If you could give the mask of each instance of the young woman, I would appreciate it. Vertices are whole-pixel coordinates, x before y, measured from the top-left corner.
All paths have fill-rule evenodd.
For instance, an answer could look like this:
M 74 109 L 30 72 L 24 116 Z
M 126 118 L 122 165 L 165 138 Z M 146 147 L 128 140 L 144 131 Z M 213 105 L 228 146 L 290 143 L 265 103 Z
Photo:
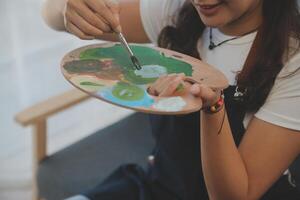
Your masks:
M 171 200 L 175 199 L 194 200 L 210 199 L 215 200 L 296 199 L 300 199 L 300 193 L 295 186 L 288 168 L 299 155 L 300 151 L 300 19 L 296 0 L 195 0 L 191 1 L 179 0 L 122 0 L 118 2 L 110 0 L 50 0 L 45 2 L 44 17 L 50 26 L 58 30 L 66 30 L 82 39 L 98 39 L 116 40 L 114 32 L 122 31 L 130 42 L 153 42 L 164 48 L 169 48 L 199 58 L 221 70 L 227 77 L 231 86 L 224 91 L 225 105 L 220 91 L 216 91 L 204 85 L 195 84 L 188 88 L 192 94 L 202 99 L 205 108 L 201 111 L 183 116 L 164 116 L 150 115 L 153 132 L 157 142 L 147 173 L 135 165 L 123 166 L 95 189 L 73 198 L 94 199 Z M 182 75 L 171 75 L 159 78 L 149 90 L 158 95 L 170 95 L 176 90 L 176 86 L 182 82 L 188 86 Z

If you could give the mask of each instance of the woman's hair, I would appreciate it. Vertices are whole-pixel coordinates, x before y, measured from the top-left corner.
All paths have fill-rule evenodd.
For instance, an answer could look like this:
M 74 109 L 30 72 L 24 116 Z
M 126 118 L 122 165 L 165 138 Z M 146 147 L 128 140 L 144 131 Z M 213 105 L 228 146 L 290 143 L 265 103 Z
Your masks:
M 239 85 L 248 89 L 246 101 L 244 101 L 244 105 L 247 111 L 256 111 L 263 105 L 271 89 L 278 74 L 284 66 L 285 58 L 286 55 L 291 55 L 292 52 L 288 52 L 292 44 L 296 50 L 300 49 L 300 20 L 297 0 L 282 0 L 278 1 L 270 0 L 263 0 L 263 23 L 260 30 L 261 38 L 261 42 L 256 51 L 254 63 L 249 70 L 245 71 L 242 70 L 237 76 Z M 176 17 L 174 22 L 175 26 L 168 26 L 164 28 L 160 34 L 158 41 L 159 46 L 181 52 L 200 59 L 197 49 L 197 41 L 201 36 L 205 28 L 205 26 L 201 20 L 196 10 L 192 4 L 187 1 L 181 9 Z M 294 43 L 290 44 L 292 40 Z

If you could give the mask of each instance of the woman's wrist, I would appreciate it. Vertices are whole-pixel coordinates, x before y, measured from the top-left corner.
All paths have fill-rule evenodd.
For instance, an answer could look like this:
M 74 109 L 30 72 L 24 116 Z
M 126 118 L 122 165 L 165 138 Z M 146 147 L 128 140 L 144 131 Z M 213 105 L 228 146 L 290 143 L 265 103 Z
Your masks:
M 215 105 L 202 109 L 202 111 L 201 115 L 203 115 L 203 119 L 204 118 L 214 124 L 220 124 L 218 130 L 215 130 L 218 136 L 222 131 L 226 116 L 226 113 L 224 99 L 223 94 Z M 217 108 L 214 107 L 218 106 L 217 107 Z
M 202 111 L 208 114 L 212 114 L 217 113 L 223 109 L 224 107 L 225 102 L 224 101 L 224 95 L 222 90 L 221 93 L 217 101 L 209 106 L 205 107 L 201 110 L 204 110 Z

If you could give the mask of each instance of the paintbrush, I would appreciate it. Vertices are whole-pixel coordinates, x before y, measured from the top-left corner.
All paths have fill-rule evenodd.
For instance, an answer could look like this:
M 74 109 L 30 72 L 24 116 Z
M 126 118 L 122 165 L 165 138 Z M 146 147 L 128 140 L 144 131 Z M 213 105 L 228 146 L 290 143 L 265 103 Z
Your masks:
M 136 56 L 134 55 L 125 38 L 121 32 L 119 32 L 118 34 L 117 32 L 119 39 L 120 42 L 127 51 L 129 55 L 132 62 L 137 70 L 140 70 L 141 68 L 140 62 L 138 60 Z

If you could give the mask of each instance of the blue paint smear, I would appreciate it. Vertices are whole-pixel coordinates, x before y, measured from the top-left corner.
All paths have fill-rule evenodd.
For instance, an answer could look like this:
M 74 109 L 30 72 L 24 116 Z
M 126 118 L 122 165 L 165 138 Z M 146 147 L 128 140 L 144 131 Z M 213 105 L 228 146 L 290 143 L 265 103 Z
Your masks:
M 151 107 L 154 103 L 154 99 L 145 91 L 144 90 L 144 95 L 143 99 L 136 101 L 128 101 L 122 100 L 118 98 L 115 97 L 112 93 L 112 88 L 107 88 L 105 89 L 100 91 L 96 94 L 98 95 L 106 100 L 116 104 L 121 105 L 127 107 L 132 107 L 134 108 L 139 107 L 143 107 L 147 108 Z

